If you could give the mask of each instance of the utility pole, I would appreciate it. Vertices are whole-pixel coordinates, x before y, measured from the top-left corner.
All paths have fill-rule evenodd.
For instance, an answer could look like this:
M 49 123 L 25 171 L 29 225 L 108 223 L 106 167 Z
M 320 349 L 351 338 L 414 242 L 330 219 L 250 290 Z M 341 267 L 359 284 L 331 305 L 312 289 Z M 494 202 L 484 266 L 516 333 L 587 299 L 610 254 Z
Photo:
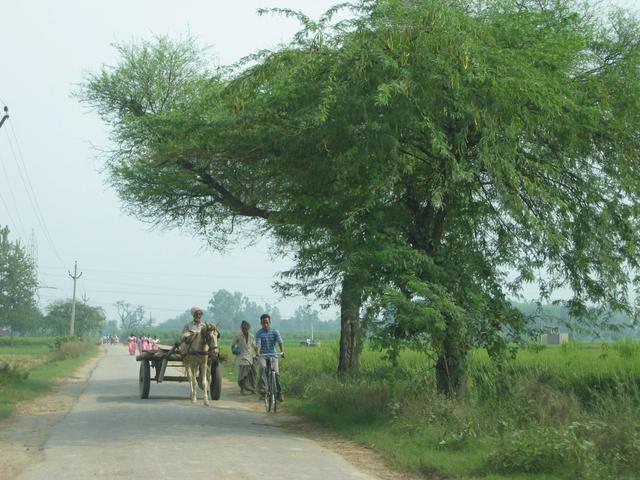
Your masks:
M 76 291 L 76 282 L 82 275 L 82 271 L 78 276 L 77 271 L 77 261 L 75 261 L 74 266 L 74 273 L 73 275 L 68 271 L 69 276 L 73 279 L 74 283 L 73 284 L 73 292 L 71 312 L 70 331 L 70 335 L 73 336 L 74 334 L 75 313 Z
M 8 110 L 8 106 L 4 106 L 4 115 L 0 120 L 0 126 L 1 128 L 3 124 L 9 117 Z

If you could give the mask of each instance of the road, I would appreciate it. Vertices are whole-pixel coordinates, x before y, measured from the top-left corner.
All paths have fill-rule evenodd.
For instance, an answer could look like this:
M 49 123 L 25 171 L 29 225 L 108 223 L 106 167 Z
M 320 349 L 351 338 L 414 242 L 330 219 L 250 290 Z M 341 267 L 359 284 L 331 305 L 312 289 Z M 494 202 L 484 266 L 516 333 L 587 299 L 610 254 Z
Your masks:
M 94 478 L 114 479 L 203 478 L 270 480 L 275 479 L 371 479 L 376 478 L 359 470 L 337 454 L 302 436 L 279 428 L 273 416 L 247 407 L 249 399 L 232 398 L 219 400 L 206 407 L 200 402 L 194 405 L 188 400 L 188 384 L 171 382 L 161 384 L 151 383 L 150 399 L 140 399 L 138 393 L 138 364 L 121 346 L 110 346 L 94 370 L 73 408 L 49 432 L 37 461 L 30 463 L 16 478 L 20 480 L 83 479 Z

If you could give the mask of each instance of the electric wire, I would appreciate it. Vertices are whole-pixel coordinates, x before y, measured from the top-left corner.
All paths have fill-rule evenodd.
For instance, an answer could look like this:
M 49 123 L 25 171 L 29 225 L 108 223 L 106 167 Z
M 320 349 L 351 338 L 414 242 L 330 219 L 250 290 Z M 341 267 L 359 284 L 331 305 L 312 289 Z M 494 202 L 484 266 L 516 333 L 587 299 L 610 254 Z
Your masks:
M 88 272 L 102 272 L 123 274 L 161 276 L 169 276 L 174 277 L 178 276 L 187 277 L 195 277 L 215 279 L 220 278 L 254 279 L 263 279 L 267 280 L 272 279 L 274 275 L 267 276 L 243 275 L 230 275 L 206 273 L 202 274 L 194 273 L 162 272 L 129 271 L 121 270 L 113 270 L 88 267 L 83 267 L 83 271 Z M 40 266 L 41 269 L 53 269 L 58 270 L 58 267 L 46 266 Z
M 7 181 L 7 188 L 13 201 L 13 205 L 15 205 L 15 212 L 18 222 L 14 222 L 13 218 L 6 202 L 4 198 L 0 194 L 0 198 L 5 206 L 6 211 L 8 216 L 12 223 L 16 231 L 22 238 L 26 238 L 25 235 L 26 230 L 23 223 L 21 218 L 18 212 L 18 203 L 13 192 L 11 185 L 10 178 L 6 169 L 2 156 L 0 154 L 0 163 L 3 172 Z
M 56 247 L 50 234 L 45 221 L 28 173 L 22 152 L 13 124 L 8 124 L 15 141 L 15 150 L 7 132 L 7 136 L 11 152 L 18 167 L 18 171 L 28 198 L 36 218 L 41 230 L 53 252 L 64 268 L 65 264 Z M 19 166 L 22 162 L 22 168 Z M 17 150 L 18 155 L 15 154 Z

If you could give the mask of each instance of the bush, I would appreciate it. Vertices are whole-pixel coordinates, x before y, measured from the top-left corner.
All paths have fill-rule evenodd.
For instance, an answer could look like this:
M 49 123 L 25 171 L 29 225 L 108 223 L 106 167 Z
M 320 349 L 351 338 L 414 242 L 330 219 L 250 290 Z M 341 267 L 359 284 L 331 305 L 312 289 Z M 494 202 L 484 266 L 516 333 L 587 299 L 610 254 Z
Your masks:
M 57 337 L 54 344 L 54 349 L 50 356 L 53 361 L 62 360 L 69 358 L 74 358 L 78 357 L 87 351 L 90 347 L 90 342 L 74 336 Z
M 27 379 L 29 375 L 29 371 L 17 367 L 8 363 L 4 362 L 0 362 L 0 386 L 11 382 L 22 381 Z
M 581 429 L 601 428 L 601 424 L 593 425 L 574 422 L 567 428 L 562 430 L 546 427 L 515 431 L 505 436 L 496 449 L 489 457 L 488 463 L 493 471 L 509 474 L 518 473 L 547 473 L 563 471 L 568 471 L 576 478 L 599 478 L 600 469 L 597 462 L 594 443 L 583 437 Z

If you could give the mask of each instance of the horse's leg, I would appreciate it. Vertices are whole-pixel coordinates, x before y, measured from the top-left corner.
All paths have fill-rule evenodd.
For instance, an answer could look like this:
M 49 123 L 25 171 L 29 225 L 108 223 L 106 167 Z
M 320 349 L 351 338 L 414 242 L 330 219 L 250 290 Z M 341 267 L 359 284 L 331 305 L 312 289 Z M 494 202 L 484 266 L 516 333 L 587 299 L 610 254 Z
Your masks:
M 208 396 L 209 384 L 207 373 L 207 359 L 205 356 L 203 361 L 200 364 L 200 369 L 203 387 L 204 393 L 204 403 L 207 407 L 210 404 Z
M 191 402 L 196 404 L 197 400 L 197 381 L 193 365 L 188 366 L 188 374 L 191 391 Z

